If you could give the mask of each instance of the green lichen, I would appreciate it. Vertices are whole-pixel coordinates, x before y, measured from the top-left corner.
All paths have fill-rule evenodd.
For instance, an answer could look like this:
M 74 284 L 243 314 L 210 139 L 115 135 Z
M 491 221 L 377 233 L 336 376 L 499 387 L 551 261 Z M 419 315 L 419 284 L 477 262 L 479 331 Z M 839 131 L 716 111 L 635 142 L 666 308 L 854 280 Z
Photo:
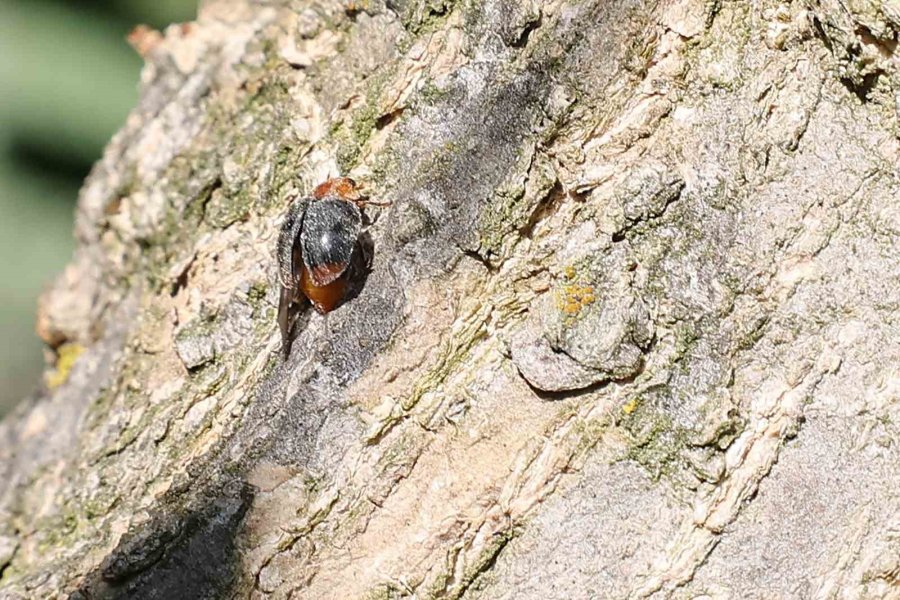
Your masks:
M 288 192 L 297 183 L 297 174 L 300 169 L 304 148 L 282 145 L 277 150 L 271 161 L 272 174 L 271 179 L 271 190 L 268 201 L 263 201 L 260 207 L 266 209 L 274 208 L 281 210 L 278 205 Z
M 516 527 L 510 527 L 502 531 L 495 533 L 475 559 L 467 566 L 460 582 L 454 586 L 455 561 L 460 560 L 458 550 L 454 549 L 447 558 L 443 570 L 436 577 L 424 592 L 422 597 L 427 600 L 437 600 L 458 599 L 462 597 L 471 589 L 477 589 L 483 577 L 495 563 L 501 552 L 512 540 L 520 534 L 520 529 Z
M 629 412 L 623 410 L 621 425 L 631 436 L 632 442 L 623 458 L 632 460 L 643 466 L 657 480 L 664 475 L 670 475 L 684 464 L 680 454 L 686 446 L 687 433 L 675 425 L 669 415 L 640 398 L 635 398 L 632 403 L 633 409 Z
M 137 240 L 141 251 L 135 258 L 139 262 L 128 269 L 138 276 L 139 280 L 148 281 L 151 291 L 158 292 L 172 285 L 170 270 L 172 265 L 189 257 L 195 240 L 207 230 L 203 222 L 207 205 L 213 193 L 220 186 L 218 176 L 220 165 L 218 158 L 205 151 L 201 151 L 194 155 L 178 157 L 172 163 L 164 180 L 171 182 L 166 195 L 169 199 L 161 222 L 152 233 L 144 238 Z
M 524 216 L 523 206 L 525 195 L 525 188 L 523 180 L 518 180 L 513 183 L 502 186 L 495 191 L 488 206 L 482 211 L 479 221 L 480 245 L 488 253 L 495 255 L 499 254 L 503 241 L 509 233 L 515 229 L 517 224 L 521 226 Z
M 553 198 L 553 192 L 558 180 L 556 172 L 551 162 L 542 155 L 527 149 L 521 152 L 512 176 L 503 184 L 496 188 L 487 207 L 483 209 L 479 217 L 479 236 L 481 247 L 487 254 L 500 255 L 506 242 L 513 235 L 517 237 L 528 235 L 542 213 L 542 208 Z
M 121 498 L 110 489 L 98 491 L 85 501 L 82 507 L 82 512 L 89 521 L 108 515 L 115 506 L 120 502 Z
M 38 551 L 44 554 L 51 554 L 54 550 L 65 547 L 79 539 L 87 524 L 86 520 L 83 516 L 82 508 L 70 499 L 65 504 L 57 514 L 39 521 L 36 525 L 36 529 L 38 537 Z
M 302 149 L 292 149 L 287 144 L 277 147 L 274 159 L 269 156 L 273 151 L 273 140 L 278 140 L 286 128 L 287 113 L 282 109 L 290 100 L 288 84 L 279 70 L 263 79 L 253 82 L 252 89 L 237 106 L 217 104 L 209 105 L 207 120 L 193 145 L 173 160 L 162 180 L 168 182 L 166 211 L 160 224 L 152 234 L 140 240 L 142 268 L 154 291 L 170 284 L 168 272 L 172 264 L 189 256 L 196 240 L 208 231 L 222 229 L 255 213 L 264 213 L 277 198 L 277 194 L 253 194 L 252 190 L 272 187 L 279 189 L 296 175 L 296 164 Z M 235 181 L 223 181 L 223 164 L 226 159 L 248 168 L 241 170 L 251 175 Z M 258 181 L 251 179 L 261 171 L 250 167 L 272 161 L 271 181 Z M 234 130 L 235 113 L 253 115 L 249 126 Z
M 454 10 L 458 0 L 418 0 L 406 3 L 400 15 L 401 22 L 406 30 L 415 37 L 438 30 Z
M 729 414 L 727 418 L 721 420 L 716 426 L 706 439 L 698 440 L 704 445 L 712 446 L 722 450 L 727 449 L 731 444 L 744 430 L 746 426 L 746 421 L 735 410 L 733 414 Z
M 267 294 L 268 294 L 269 286 L 268 282 L 264 281 L 256 281 L 250 285 L 247 295 L 248 302 L 253 309 L 255 313 L 265 306 Z
M 385 147 L 379 152 L 370 165 L 371 171 L 371 177 L 368 182 L 376 190 L 384 187 L 386 183 L 390 182 L 400 170 L 401 163 L 399 155 L 389 147 Z
M 574 429 L 577 441 L 574 448 L 573 458 L 583 457 L 593 449 L 602 438 L 612 423 L 611 418 L 605 417 L 598 419 L 592 419 L 580 420 L 575 424 Z
M 373 589 L 364 595 L 365 600 L 397 600 L 409 596 L 409 594 L 404 592 L 401 588 L 391 583 L 380 583 Z
M 674 328 L 675 343 L 674 344 L 674 358 L 676 361 L 681 360 L 689 354 L 698 341 L 700 337 L 697 324 L 692 321 L 682 321 L 677 322 Z
M 411 410 L 426 392 L 437 388 L 456 367 L 460 364 L 477 342 L 486 337 L 485 320 L 480 318 L 475 318 L 453 336 L 442 348 L 441 354 L 435 367 L 429 370 L 417 384 L 414 389 L 413 393 L 402 405 L 405 411 Z
M 431 182 L 450 179 L 453 175 L 452 171 L 455 157 L 462 155 L 466 147 L 457 140 L 451 140 L 445 142 L 436 149 L 420 159 L 415 177 L 420 185 L 425 185 Z
M 451 95 L 448 89 L 438 87 L 434 81 L 429 78 L 422 83 L 418 90 L 415 98 L 416 102 L 429 106 L 435 106 L 447 100 Z
M 252 207 L 252 200 L 248 188 L 243 188 L 237 195 L 230 196 L 218 190 L 211 194 L 205 210 L 204 221 L 214 229 L 223 229 L 234 223 L 248 218 Z
M 387 448 L 380 458 L 376 467 L 377 471 L 382 473 L 400 466 L 406 466 L 414 463 L 417 455 L 422 446 L 424 433 L 413 430 L 402 435 Z
M 223 390 L 228 380 L 228 370 L 221 364 L 217 360 L 202 370 L 200 376 L 194 385 L 197 395 L 197 400 L 212 396 Z
M 367 87 L 365 103 L 353 111 L 347 120 L 335 122 L 332 126 L 331 131 L 332 143 L 337 147 L 335 159 L 342 174 L 350 172 L 357 163 L 365 146 L 378 126 L 378 121 L 382 114 L 382 98 L 383 92 L 393 73 L 393 69 L 385 68 L 371 77 Z
M 461 598 L 467 590 L 475 586 L 480 576 L 489 570 L 496 561 L 503 549 L 519 534 L 519 530 L 513 526 L 505 530 L 495 533 L 479 554 L 466 569 L 463 576 L 461 586 L 452 591 L 447 597 L 455 599 Z
M 685 50 L 685 56 L 688 67 L 688 72 L 702 77 L 705 84 L 731 92 L 739 90 L 743 84 L 741 62 L 754 33 L 750 7 L 734 3 L 723 4 L 717 0 L 708 1 L 708 16 L 705 32 L 690 41 Z
M 176 343 L 185 342 L 193 338 L 208 337 L 214 333 L 217 327 L 217 314 L 209 311 L 201 311 L 200 315 L 186 324 L 178 330 L 175 336 Z

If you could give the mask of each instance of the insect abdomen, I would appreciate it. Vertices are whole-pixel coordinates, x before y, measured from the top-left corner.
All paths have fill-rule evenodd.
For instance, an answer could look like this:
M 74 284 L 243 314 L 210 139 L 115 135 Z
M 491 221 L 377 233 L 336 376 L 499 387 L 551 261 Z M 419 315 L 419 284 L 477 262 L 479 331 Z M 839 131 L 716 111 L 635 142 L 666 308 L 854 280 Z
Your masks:
M 315 286 L 308 270 L 304 264 L 301 274 L 300 281 L 300 288 L 303 293 L 310 301 L 319 313 L 323 314 L 329 312 L 335 308 L 343 298 L 346 292 L 347 284 L 346 277 L 342 276 L 323 286 Z

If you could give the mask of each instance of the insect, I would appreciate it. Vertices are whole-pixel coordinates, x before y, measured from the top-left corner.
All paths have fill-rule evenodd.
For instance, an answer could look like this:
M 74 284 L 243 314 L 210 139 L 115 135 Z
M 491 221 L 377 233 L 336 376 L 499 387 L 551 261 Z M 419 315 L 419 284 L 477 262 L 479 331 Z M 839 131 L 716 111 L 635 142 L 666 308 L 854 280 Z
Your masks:
M 311 196 L 294 199 L 279 233 L 277 252 L 281 287 L 278 315 L 284 358 L 289 357 L 292 340 L 291 331 L 303 305 L 308 300 L 321 315 L 335 309 L 347 295 L 356 277 L 369 266 L 370 255 L 360 240 L 363 222 L 362 207 L 366 205 L 385 206 L 389 203 L 370 202 L 362 196 L 355 181 L 344 177 L 329 179 L 315 188 Z

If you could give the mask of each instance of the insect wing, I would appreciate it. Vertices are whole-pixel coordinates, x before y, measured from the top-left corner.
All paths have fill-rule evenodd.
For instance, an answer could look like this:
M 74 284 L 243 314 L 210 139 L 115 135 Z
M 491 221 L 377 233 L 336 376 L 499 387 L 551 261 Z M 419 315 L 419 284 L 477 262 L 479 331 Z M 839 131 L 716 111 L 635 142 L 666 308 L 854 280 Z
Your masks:
M 309 272 L 313 284 L 318 287 L 327 285 L 342 275 L 350 263 L 356 242 L 361 230 L 362 220 L 359 208 L 355 204 L 334 198 L 327 198 L 310 203 L 304 218 L 301 236 L 303 261 Z
M 295 200 L 292 204 L 280 230 L 277 248 L 277 254 L 279 266 L 279 276 L 283 287 L 291 289 L 295 288 L 299 275 L 300 263 L 293 248 L 298 241 L 304 220 L 304 216 L 309 204 L 309 198 L 305 197 Z

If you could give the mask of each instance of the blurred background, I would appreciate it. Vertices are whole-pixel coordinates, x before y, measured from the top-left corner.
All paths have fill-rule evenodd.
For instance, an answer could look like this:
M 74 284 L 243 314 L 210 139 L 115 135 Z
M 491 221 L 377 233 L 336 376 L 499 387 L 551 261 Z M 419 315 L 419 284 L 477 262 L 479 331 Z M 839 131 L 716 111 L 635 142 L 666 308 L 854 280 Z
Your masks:
M 73 249 L 72 222 L 78 188 L 110 136 L 120 127 L 137 98 L 137 83 L 142 62 L 124 39 L 133 26 L 143 23 L 160 30 L 170 23 L 193 20 L 198 0 L 0 0 L 0 340 L 0 417 L 38 385 L 43 366 L 42 345 L 34 333 L 37 296 L 69 260 Z

